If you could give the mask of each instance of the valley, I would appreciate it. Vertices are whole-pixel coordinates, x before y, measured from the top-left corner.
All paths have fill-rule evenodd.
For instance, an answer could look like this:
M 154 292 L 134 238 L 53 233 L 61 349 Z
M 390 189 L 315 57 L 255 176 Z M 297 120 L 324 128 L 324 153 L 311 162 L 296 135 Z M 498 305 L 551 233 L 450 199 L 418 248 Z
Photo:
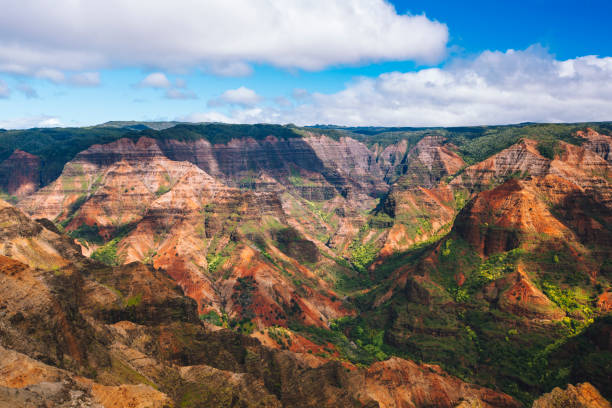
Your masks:
M 545 406 L 549 398 L 590 398 L 603 406 L 612 398 L 612 175 L 612 124 L 535 124 L 450 128 L 300 127 L 285 125 L 170 124 L 150 127 L 143 123 L 106 123 L 93 127 L 0 131 L 0 262 L 2 285 L 0 312 L 0 401 L 49 400 L 68 406 L 78 399 L 108 406 L 149 406 L 239 406 L 496 407 Z

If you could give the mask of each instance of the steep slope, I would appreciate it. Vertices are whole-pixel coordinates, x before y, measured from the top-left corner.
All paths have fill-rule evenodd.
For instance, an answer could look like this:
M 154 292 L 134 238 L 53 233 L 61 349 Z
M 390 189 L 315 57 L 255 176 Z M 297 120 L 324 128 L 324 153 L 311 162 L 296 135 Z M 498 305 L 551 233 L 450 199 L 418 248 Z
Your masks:
M 69 163 L 59 179 L 21 202 L 20 206 L 34 216 L 54 219 L 83 244 L 84 251 L 111 264 L 118 264 L 139 261 L 149 263 L 164 270 L 179 282 L 188 295 L 197 300 L 201 314 L 213 311 L 221 315 L 226 313 L 234 320 L 261 326 L 287 322 L 287 313 L 308 324 L 320 325 L 328 320 L 348 313 L 339 301 L 329 299 L 335 296 L 321 280 L 314 289 L 304 288 L 290 275 L 305 276 L 317 280 L 309 271 L 298 265 L 276 266 L 260 254 L 262 250 L 250 242 L 236 227 L 243 223 L 252 222 L 260 224 L 268 219 L 282 226 L 285 216 L 278 195 L 272 192 L 244 191 L 224 185 L 191 163 L 174 161 L 166 158 L 154 139 L 141 138 L 136 144 L 126 138 L 106 146 L 95 146 L 79 154 L 74 161 Z M 240 279 L 253 279 L 253 288 L 249 287 L 248 299 L 238 303 L 235 298 L 241 296 Z M 245 258 L 250 262 L 258 258 L 260 265 L 243 266 Z M 254 310 L 245 310 L 245 302 Z M 232 262 L 224 267 L 221 260 Z M 288 268 L 295 273 L 284 272 Z
M 578 131 L 576 135 L 583 138 L 587 141 L 582 145 L 587 149 L 594 152 L 600 156 L 605 160 L 609 162 L 612 161 L 612 138 L 610 135 L 606 135 L 599 133 L 591 128 L 588 128 L 584 131 Z
M 308 356 L 262 347 L 257 340 L 226 330 L 209 332 L 199 322 L 194 301 L 184 296 L 172 280 L 160 271 L 139 263 L 114 268 L 93 262 L 83 269 L 75 262 L 56 270 L 36 269 L 8 257 L 0 257 L 0 300 L 0 401 L 10 406 L 51 403 L 57 406 L 96 405 L 107 407 L 216 406 L 289 406 L 293 407 L 360 406 L 384 407 L 403 406 L 425 407 L 430 406 L 453 407 L 463 400 L 475 401 L 486 407 L 518 407 L 517 402 L 507 395 L 467 384 L 435 367 L 421 365 L 395 358 L 364 369 L 335 362 L 317 363 Z M 19 237 L 2 238 L 5 246 Z M 21 219 L 23 226 L 35 224 L 32 220 Z M 20 341 L 27 335 L 29 342 Z
M 387 214 L 393 218 L 393 226 L 388 233 L 381 254 L 387 256 L 399 251 L 405 250 L 416 244 L 431 238 L 442 232 L 452 222 L 457 206 L 457 200 L 453 191 L 445 182 L 446 178 L 457 173 L 465 164 L 444 138 L 435 136 L 426 136 L 417 143 L 409 152 L 404 160 L 403 174 L 394 184 L 382 204 L 381 212 Z
M 428 404 L 475 404 L 487 398 L 473 389 L 460 395 L 453 392 L 464 387 L 453 380 L 433 388 L 438 369 L 385 359 L 393 355 L 438 364 L 462 378 L 510 393 L 529 405 L 537 395 L 570 382 L 566 365 L 555 370 L 544 363 L 558 345 L 587 329 L 612 307 L 612 200 L 609 137 L 591 130 L 570 134 L 566 125 L 395 131 L 302 129 L 261 125 L 236 127 L 212 124 L 199 126 L 178 125 L 159 132 L 146 129 L 106 144 L 92 145 L 67 163 L 59 179 L 21 200 L 18 205 L 35 218 L 49 218 L 80 244 L 83 253 L 112 267 L 91 266 L 96 284 L 88 284 L 87 321 L 93 318 L 108 324 L 133 356 L 152 353 L 132 339 L 159 339 L 165 358 L 180 362 L 182 382 L 232 383 L 231 398 L 248 402 L 248 392 L 273 404 L 321 404 L 368 405 L 374 400 L 393 406 Z M 283 357 L 285 389 L 279 392 L 278 380 L 258 371 L 256 387 L 250 388 L 243 356 L 223 362 L 194 351 L 200 319 L 221 340 L 246 342 L 249 353 L 258 348 L 235 333 L 249 334 L 270 347 L 305 353 L 295 360 L 292 353 L 265 351 Z M 53 254 L 57 232 L 49 221 L 40 221 L 42 232 L 27 232 L 33 237 L 5 245 L 3 252 L 30 263 L 30 256 L 23 247 L 38 245 L 45 254 Z M 54 262 L 30 264 L 60 275 L 78 255 L 57 252 Z M 137 368 L 156 384 L 160 376 L 153 366 Z M 198 307 L 185 303 L 172 285 L 175 280 Z M 343 373 L 353 362 L 371 367 L 349 375 Z M 570 381 L 588 381 L 600 388 L 597 372 Z M 296 384 L 289 373 L 298 367 L 306 382 Z M 220 395 L 207 389 L 201 391 L 218 405 Z M 435 373 L 414 389 L 412 379 Z M 158 328 L 142 330 L 121 321 Z M 558 132 L 538 136 L 528 129 Z M 369 394 L 351 392 L 352 383 Z M 261 357 L 260 364 L 270 368 L 269 357 Z M 317 375 L 326 379 L 320 391 Z
M 485 383 L 492 382 L 528 402 L 533 395 L 544 390 L 540 381 L 547 369 L 539 363 L 546 347 L 552 348 L 554 342 L 579 333 L 591 324 L 594 318 L 609 312 L 607 297 L 610 291 L 609 259 L 612 253 L 610 190 L 610 165 L 597 154 L 586 148 L 558 142 L 556 155 L 552 160 L 540 155 L 536 143 L 526 140 L 483 162 L 467 168 L 450 182 L 447 188 L 455 192 L 472 192 L 472 197 L 457 215 L 450 232 L 439 241 L 411 248 L 402 253 L 391 251 L 387 258 L 374 264 L 372 274 L 387 278 L 357 299 L 363 311 L 358 319 L 344 323 L 341 327 L 353 337 L 376 344 L 359 333 L 379 333 L 385 340 L 380 350 L 442 363 L 445 368 Z M 600 375 L 592 372 L 591 380 Z
M 53 223 L 47 220 L 33 221 L 21 211 L 4 201 L 0 199 L 0 254 L 4 255 L 36 267 L 49 269 L 58 268 L 66 265 L 72 260 L 78 259 L 84 261 L 79 247 L 70 239 L 61 235 Z
M 9 194 L 20 198 L 32 193 L 38 189 L 40 185 L 40 174 L 41 162 L 39 157 L 20 150 L 16 149 L 7 159 L 0 163 L 0 189 Z
M 608 401 L 604 399 L 594 387 L 588 383 L 582 383 L 575 386 L 569 384 L 565 390 L 556 388 L 549 393 L 542 396 L 535 401 L 532 408 L 559 408 L 563 407 L 572 408 L 608 408 L 612 406 Z

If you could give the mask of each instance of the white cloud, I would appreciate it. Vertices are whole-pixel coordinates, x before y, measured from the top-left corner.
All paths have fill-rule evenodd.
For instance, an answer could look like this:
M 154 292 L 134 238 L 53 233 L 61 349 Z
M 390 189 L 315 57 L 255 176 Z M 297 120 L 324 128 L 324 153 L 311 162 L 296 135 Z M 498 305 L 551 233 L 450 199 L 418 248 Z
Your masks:
M 431 20 L 424 16 L 399 15 L 386 0 L 302 0 L 289 2 L 285 0 L 210 0 L 206 1 L 184 0 L 169 1 L 163 0 L 94 0 L 83 2 L 71 0 L 42 1 L 38 0 L 21 0 L 3 8 L 0 14 L 0 71 L 31 74 L 41 69 L 80 71 L 127 66 L 173 68 L 200 67 L 220 75 L 247 75 L 250 71 L 249 63 L 271 64 L 279 67 L 318 70 L 331 65 L 390 60 L 414 60 L 426 63 L 437 62 L 445 55 L 448 32 L 446 25 Z
M 67 84 L 75 86 L 98 86 L 100 83 L 100 74 L 97 72 L 78 72 L 69 74 L 57 69 L 47 67 L 33 70 L 25 66 L 10 64 L 4 64 L 0 63 L 0 71 L 4 71 L 9 73 L 26 76 L 32 76 L 40 79 L 44 79 L 56 84 Z
M 227 90 L 219 97 L 214 99 L 211 99 L 208 103 L 209 106 L 236 105 L 247 107 L 256 105 L 262 98 L 253 90 L 242 86 L 240 88 Z
M 187 84 L 185 80 L 181 78 L 177 78 L 174 82 L 174 84 L 170 81 L 164 73 L 156 72 L 148 75 L 135 86 L 137 87 L 144 88 L 165 89 L 164 96 L 167 99 L 181 100 L 192 99 L 198 99 L 197 95 L 193 92 L 187 89 Z
M 525 50 L 487 51 L 470 60 L 458 60 L 443 68 L 433 68 L 404 73 L 398 72 L 386 73 L 374 78 L 360 78 L 338 93 L 330 94 L 313 93 L 310 98 L 292 108 L 274 107 L 264 108 L 255 118 L 251 109 L 248 114 L 234 110 L 230 119 L 234 121 L 267 122 L 306 124 L 325 123 L 343 125 L 424 126 L 443 126 L 518 123 L 527 121 L 548 122 L 602 121 L 612 119 L 612 57 L 585 56 L 564 61 L 557 60 L 538 45 Z
M 5 129 L 26 129 L 36 127 L 59 127 L 63 126 L 62 122 L 58 118 L 46 115 L 40 115 L 38 116 L 26 117 L 3 120 L 0 119 L 0 128 Z
M 10 94 L 10 90 L 6 83 L 0 79 L 0 99 L 7 98 L 8 98 Z
M 65 77 L 64 73 L 56 69 L 44 68 L 37 70 L 34 74 L 37 78 L 46 79 L 54 83 L 61 83 L 65 81 Z
M 138 84 L 139 87 L 162 88 L 168 88 L 172 85 L 165 74 L 160 72 L 156 72 L 148 75 Z
M 76 86 L 81 86 L 85 87 L 92 86 L 96 86 L 100 85 L 100 74 L 97 72 L 84 72 L 72 75 L 69 79 L 69 83 Z
M 213 112 L 194 113 L 187 116 L 181 117 L 176 120 L 181 121 L 198 123 L 203 122 L 216 122 L 231 123 L 235 123 L 234 119 L 228 116 L 221 113 L 212 111 Z

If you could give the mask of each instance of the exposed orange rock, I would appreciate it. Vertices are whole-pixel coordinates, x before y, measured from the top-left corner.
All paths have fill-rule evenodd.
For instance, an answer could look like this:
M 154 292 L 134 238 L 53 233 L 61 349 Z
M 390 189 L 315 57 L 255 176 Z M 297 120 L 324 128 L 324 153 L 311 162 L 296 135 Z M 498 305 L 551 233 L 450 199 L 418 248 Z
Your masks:
M 532 408 L 609 408 L 612 406 L 606 399 L 602 397 L 598 390 L 589 383 L 576 384 L 576 386 L 569 384 L 565 390 L 560 388 L 555 388 L 549 393 L 545 394 L 537 399 L 533 404 Z
M 612 136 L 608 135 L 604 135 L 597 132 L 591 128 L 587 128 L 587 131 L 578 131 L 577 136 L 584 138 L 587 140 L 583 145 L 585 148 L 594 152 L 600 156 L 605 160 L 612 163 Z
M 384 257 L 398 251 L 403 251 L 417 243 L 424 241 L 442 232 L 443 228 L 448 226 L 455 214 L 455 199 L 453 189 L 443 181 L 445 177 L 454 175 L 465 165 L 464 161 L 452 150 L 447 145 L 444 138 L 437 136 L 427 136 L 420 140 L 415 147 L 411 149 L 406 158 L 404 173 L 393 185 L 384 203 L 383 209 L 388 214 L 393 215 L 395 223 L 387 235 L 380 256 Z
M 238 239 L 232 225 L 239 221 L 260 220 L 265 216 L 271 216 L 282 222 L 286 217 L 277 193 L 244 191 L 225 185 L 191 162 L 170 160 L 167 156 L 176 146 L 161 145 L 153 139 L 141 138 L 136 142 L 124 138 L 107 145 L 94 145 L 67 164 L 60 178 L 19 204 L 33 216 L 68 221 L 67 230 L 74 230 L 84 225 L 94 228 L 101 237 L 108 240 L 121 228 L 128 232 L 118 245 L 118 259 L 124 263 L 144 261 L 164 270 L 181 285 L 186 294 L 198 302 L 201 314 L 213 308 L 221 313 L 226 306 L 230 316 L 241 316 L 244 311 L 231 300 L 233 283 L 246 266 L 237 256 L 234 277 L 215 276 L 209 272 L 207 254 L 222 251 L 224 246 Z M 253 312 L 262 317 L 257 322 L 262 325 L 285 324 L 287 317 L 284 307 L 304 311 L 294 317 L 319 325 L 348 312 L 342 310 L 341 303 L 329 300 L 334 294 L 305 289 L 298 296 L 297 289 L 290 279 L 280 276 L 282 272 L 262 259 L 260 266 L 248 265 L 257 281 L 274 281 L 274 289 L 256 293 L 253 305 L 260 309 Z M 199 165 L 217 173 L 229 170 L 200 162 Z M 231 148 L 246 149 L 245 143 L 255 143 L 247 141 L 234 141 Z M 294 268 L 307 276 L 310 272 L 293 260 Z M 349 141 L 344 141 L 348 150 L 355 148 Z M 90 254 L 96 247 L 90 247 L 83 250 Z M 279 300 L 274 300 L 270 296 L 279 294 Z M 334 157 L 339 160 L 340 153 L 336 152 Z
M 517 407 L 521 405 L 509 396 L 501 393 L 467 384 L 458 379 L 447 374 L 438 366 L 425 364 L 419 365 L 413 362 L 397 358 L 392 358 L 383 362 L 377 362 L 368 368 L 360 382 L 354 381 L 353 385 L 361 389 L 361 399 L 364 403 L 369 398 L 377 402 L 381 408 L 418 407 L 434 406 L 439 407 L 454 407 L 460 404 L 463 400 L 472 399 L 479 402 L 482 407 L 500 408 L 505 407 Z
M 607 291 L 598 296 L 597 301 L 597 307 L 603 312 L 608 312 L 612 311 L 612 293 L 611 291 Z
M 551 237 L 574 239 L 572 232 L 561 222 L 551 214 L 547 203 L 541 199 L 541 194 L 533 182 L 512 179 L 492 190 L 485 191 L 477 195 L 466 207 L 457 218 L 454 228 L 482 254 L 486 255 L 510 250 L 518 247 L 522 241 L 522 235 L 528 235 L 545 234 Z M 558 179 L 559 183 L 566 184 L 564 180 Z
M 51 223 L 34 221 L 27 217 L 23 212 L 0 199 L 0 254 L 8 256 L 36 268 L 52 269 L 65 266 L 71 261 L 83 258 L 80 248 L 69 239 L 61 235 Z
M 533 284 L 524 271 L 522 265 L 519 265 L 515 275 L 505 278 L 510 281 L 510 286 L 503 292 L 499 295 L 499 307 L 503 310 L 521 316 L 525 316 L 531 318 L 558 320 L 564 317 L 565 313 L 555 304 L 549 299 Z
M 481 162 L 466 168 L 463 173 L 451 181 L 451 185 L 461 188 L 465 188 L 471 191 L 481 191 L 491 187 L 497 183 L 512 175 L 518 176 L 528 174 L 534 176 L 539 176 L 547 173 L 550 165 L 549 160 L 542 156 L 537 149 L 537 142 L 529 139 L 523 139 L 518 143 L 500 152 Z
M 99 384 L 93 383 L 91 389 L 94 401 L 98 402 L 106 408 L 122 408 L 126 407 L 135 408 L 163 408 L 169 406 L 171 402 L 170 398 L 164 394 L 147 385 L 140 384 L 136 385 L 105 386 Z
M 8 401 L 9 406 L 41 406 L 45 401 L 55 405 L 121 407 L 167 406 L 191 397 L 208 406 L 219 406 L 231 399 L 247 407 L 264 406 L 344 406 L 357 407 L 378 402 L 383 407 L 409 406 L 425 407 L 437 402 L 441 406 L 451 406 L 469 398 L 493 406 L 517 406 L 513 399 L 503 394 L 467 384 L 445 373 L 437 367 L 417 364 L 396 357 L 366 369 L 332 361 L 325 362 L 303 355 L 262 347 L 257 340 L 226 330 L 208 332 L 198 323 L 195 302 L 183 296 L 172 280 L 159 270 L 138 263 L 112 268 L 92 263 L 84 267 L 76 261 L 56 271 L 34 269 L 16 260 L 0 256 L 0 325 L 3 329 L 3 346 L 0 350 L 0 401 Z M 258 287 L 251 299 L 262 304 L 270 303 L 270 288 L 280 298 L 293 295 L 286 286 L 275 288 L 278 278 L 255 249 L 243 245 L 235 272 L 233 288 L 241 285 L 240 278 L 256 282 Z M 308 319 L 318 318 L 319 309 L 311 308 L 305 313 Z M 29 233 L 27 228 L 20 228 L 11 239 Z M 41 362 L 38 358 L 69 369 L 53 368 Z M 26 217 L 19 225 L 26 227 L 33 225 Z M 169 395 L 154 389 L 151 384 L 167 390 Z M 95 380 L 82 377 L 80 373 L 96 376 Z M 307 348 L 305 339 L 294 338 Z M 29 342 L 21 341 L 27 332 Z M 239 303 L 241 298 L 237 296 L 231 299 Z M 303 310 L 309 304 L 299 303 Z
M 125 407 L 142 408 L 161 408 L 171 406 L 172 402 L 168 396 L 147 385 L 133 385 L 105 386 L 88 379 L 74 375 L 70 372 L 47 365 L 22 354 L 0 347 L 0 405 L 8 407 L 16 407 L 59 406 L 63 403 L 68 405 L 60 406 L 92 406 L 92 404 L 106 408 L 121 408 Z M 3 392 L 2 387 L 9 388 L 9 392 Z

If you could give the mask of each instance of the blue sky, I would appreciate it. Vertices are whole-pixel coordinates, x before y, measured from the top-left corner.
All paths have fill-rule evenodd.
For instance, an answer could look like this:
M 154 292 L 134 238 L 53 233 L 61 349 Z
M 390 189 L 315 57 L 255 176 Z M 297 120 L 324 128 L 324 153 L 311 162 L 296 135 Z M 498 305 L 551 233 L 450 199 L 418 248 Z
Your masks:
M 530 121 L 577 121 L 612 120 L 612 5 L 605 1 L 449 1 L 317 0 L 309 2 L 280 0 L 132 1 L 129 6 L 119 0 L 77 2 L 66 0 L 51 2 L 23 0 L 0 14 L 0 128 L 91 125 L 109 120 L 169 120 L 316 124 L 413 126 L 494 124 Z

